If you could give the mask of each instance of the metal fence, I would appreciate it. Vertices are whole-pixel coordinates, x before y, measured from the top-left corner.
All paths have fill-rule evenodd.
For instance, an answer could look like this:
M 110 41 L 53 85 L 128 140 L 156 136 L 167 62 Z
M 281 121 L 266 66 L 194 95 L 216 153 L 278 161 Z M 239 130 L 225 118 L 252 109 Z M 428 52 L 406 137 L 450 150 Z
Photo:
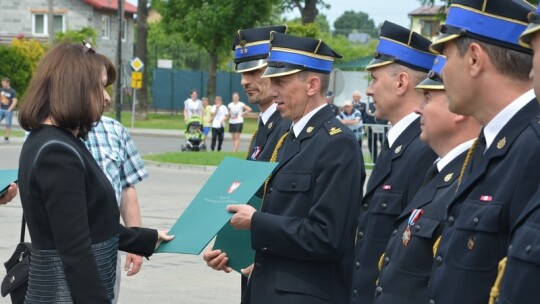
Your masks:
M 391 125 L 385 124 L 363 124 L 364 131 L 364 135 L 362 141 L 362 148 L 366 165 L 374 165 L 380 152 L 381 152 L 386 135 Z

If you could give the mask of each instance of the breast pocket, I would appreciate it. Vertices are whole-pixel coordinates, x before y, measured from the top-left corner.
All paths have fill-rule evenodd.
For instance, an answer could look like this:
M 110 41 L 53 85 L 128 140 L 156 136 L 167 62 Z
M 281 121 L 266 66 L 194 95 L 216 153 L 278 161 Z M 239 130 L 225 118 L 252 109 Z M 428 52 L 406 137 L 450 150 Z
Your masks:
M 407 246 L 403 245 L 398 252 L 397 261 L 399 269 L 413 275 L 417 276 L 428 277 L 431 270 L 433 258 L 433 245 L 438 235 L 438 228 L 441 224 L 441 221 L 437 219 L 424 216 L 421 216 L 414 225 L 410 228 L 411 234 L 410 239 L 407 244 Z M 403 235 L 399 235 L 400 239 Z
M 489 203 L 475 200 L 466 200 L 461 209 L 456 221 L 456 230 L 454 238 L 454 245 L 450 250 L 454 251 L 451 255 L 455 265 L 463 269 L 473 271 L 488 271 L 496 267 L 500 259 L 499 255 L 500 245 L 499 233 L 501 224 L 500 216 L 502 208 L 502 202 L 498 201 L 494 201 Z
M 387 191 L 381 190 L 375 192 L 370 203 L 371 215 L 369 218 L 368 229 L 368 237 L 369 237 L 375 240 L 384 241 L 388 240 L 393 230 L 393 223 L 397 216 L 401 213 L 402 209 L 403 193 L 396 191 Z
M 288 192 L 305 192 L 310 189 L 311 179 L 311 173 L 293 172 L 284 173 L 279 174 L 279 178 L 276 182 L 276 186 L 279 191 Z
M 534 223 L 527 222 L 517 230 L 514 235 L 512 239 L 512 245 L 511 250 L 508 251 L 508 256 L 519 259 L 531 264 L 534 264 L 535 267 L 540 267 L 540 226 Z

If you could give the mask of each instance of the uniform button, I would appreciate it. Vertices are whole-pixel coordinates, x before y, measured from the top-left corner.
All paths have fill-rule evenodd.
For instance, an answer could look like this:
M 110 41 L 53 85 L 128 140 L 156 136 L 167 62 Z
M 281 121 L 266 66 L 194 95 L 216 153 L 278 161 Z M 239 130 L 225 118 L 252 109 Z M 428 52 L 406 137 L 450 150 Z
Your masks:
M 478 224 L 479 220 L 476 216 L 473 220 L 473 224 L 476 226 Z
M 451 217 L 448 217 L 447 221 L 447 225 L 451 227 L 453 224 L 455 220 L 453 216 L 449 216 Z
M 435 302 L 432 298 L 429 302 L 429 304 L 435 304 Z
M 382 209 L 386 209 L 387 208 L 387 204 L 386 203 L 382 203 L 381 205 Z
M 392 232 L 392 236 L 396 235 L 397 233 L 397 229 L 396 229 Z
M 420 225 L 415 225 L 414 229 L 416 230 L 414 231 L 419 231 L 421 227 Z
M 383 289 L 381 288 L 383 287 L 379 286 L 376 288 L 376 294 L 379 295 L 381 294 Z
M 356 298 L 357 296 L 357 290 L 353 290 L 352 294 L 353 298 Z
M 528 255 L 530 253 L 532 249 L 532 245 L 528 245 L 525 250 L 525 251 Z
M 389 257 L 385 257 L 384 260 L 385 264 L 387 265 L 389 263 L 390 259 Z
M 439 256 L 437 256 L 435 260 L 437 264 L 437 265 L 441 265 L 442 263 L 442 258 L 439 254 Z
M 508 247 L 508 251 L 510 251 L 512 249 L 512 245 L 510 244 Z
M 271 192 L 273 191 L 273 187 L 270 187 L 268 191 Z
M 257 262 L 256 264 L 255 262 L 255 267 L 258 268 L 262 267 L 261 266 L 261 264 Z
M 360 262 L 356 261 L 358 262 L 355 262 L 355 268 L 357 271 L 360 267 Z
M 261 250 L 263 252 L 265 252 L 269 249 L 267 247 L 263 247 Z
M 358 237 L 359 239 L 363 238 L 364 233 L 361 231 L 359 232 L 358 233 Z
M 368 210 L 368 204 L 364 203 L 362 206 L 364 210 Z
M 296 183 L 293 182 L 291 185 L 291 186 L 294 190 L 296 187 Z

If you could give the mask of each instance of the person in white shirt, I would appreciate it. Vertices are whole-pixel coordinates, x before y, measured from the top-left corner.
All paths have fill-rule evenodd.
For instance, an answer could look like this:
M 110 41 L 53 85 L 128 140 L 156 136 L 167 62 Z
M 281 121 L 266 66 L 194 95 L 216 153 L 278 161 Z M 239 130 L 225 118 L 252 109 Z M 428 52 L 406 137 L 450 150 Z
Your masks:
M 217 151 L 221 151 L 224 135 L 224 131 L 225 121 L 228 116 L 228 112 L 227 108 L 223 104 L 222 98 L 219 96 L 215 96 L 215 105 L 213 105 L 211 110 L 212 116 L 212 131 L 211 150 L 214 151 L 216 147 L 216 139 L 217 141 Z
M 194 88 L 190 93 L 190 98 L 186 99 L 184 102 L 184 112 L 183 110 L 184 118 L 184 122 L 186 122 L 191 116 L 196 115 L 200 117 L 202 117 L 203 111 L 202 101 L 197 98 L 198 96 L 197 92 Z
M 229 111 L 230 115 L 229 120 L 229 131 L 232 135 L 233 145 L 233 152 L 237 152 L 239 147 L 240 135 L 242 131 L 243 127 L 243 115 L 252 111 L 251 108 L 239 100 L 239 95 L 236 91 L 232 95 L 232 102 L 228 106 Z

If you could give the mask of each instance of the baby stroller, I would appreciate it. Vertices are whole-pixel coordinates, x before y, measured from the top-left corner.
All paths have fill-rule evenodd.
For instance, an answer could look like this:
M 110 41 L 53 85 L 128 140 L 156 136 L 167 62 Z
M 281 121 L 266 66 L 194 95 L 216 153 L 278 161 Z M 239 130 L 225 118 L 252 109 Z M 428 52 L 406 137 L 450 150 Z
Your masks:
M 186 141 L 184 145 L 182 145 L 182 151 L 206 151 L 206 146 L 204 142 L 205 137 L 202 131 L 202 119 L 198 116 L 194 115 L 187 120 L 186 127 L 185 137 Z

